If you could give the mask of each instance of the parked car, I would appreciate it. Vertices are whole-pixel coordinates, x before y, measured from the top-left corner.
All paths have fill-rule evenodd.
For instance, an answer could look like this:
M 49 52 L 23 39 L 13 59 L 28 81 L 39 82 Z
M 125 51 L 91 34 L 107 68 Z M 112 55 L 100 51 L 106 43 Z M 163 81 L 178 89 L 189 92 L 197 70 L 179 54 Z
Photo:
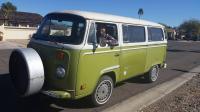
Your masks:
M 112 94 L 114 86 L 118 83 L 127 79 L 141 75 L 144 75 L 147 81 L 152 82 L 156 81 L 159 73 L 159 69 L 166 67 L 166 55 L 167 41 L 165 37 L 164 28 L 162 25 L 152 22 L 141 20 L 118 16 L 90 12 L 76 11 L 67 11 L 63 12 L 57 12 L 51 13 L 45 16 L 41 25 L 36 34 L 34 34 L 27 48 L 14 50 L 11 55 L 10 60 L 10 73 L 19 96 L 28 96 L 40 92 L 55 98 L 74 99 L 79 99 L 88 96 L 93 104 L 97 106 L 102 105 L 108 102 Z

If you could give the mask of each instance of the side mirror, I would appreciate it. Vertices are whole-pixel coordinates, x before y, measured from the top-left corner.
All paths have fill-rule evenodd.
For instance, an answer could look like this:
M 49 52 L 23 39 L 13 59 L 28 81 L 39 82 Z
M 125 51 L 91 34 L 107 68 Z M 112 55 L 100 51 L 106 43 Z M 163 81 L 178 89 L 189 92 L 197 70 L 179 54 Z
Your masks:
M 93 49 L 94 49 L 98 48 L 98 44 L 97 43 L 93 43 Z
M 97 47 L 98 49 L 98 45 L 97 41 L 96 36 L 95 36 L 91 38 L 91 42 L 93 46 L 93 51 L 94 53 Z

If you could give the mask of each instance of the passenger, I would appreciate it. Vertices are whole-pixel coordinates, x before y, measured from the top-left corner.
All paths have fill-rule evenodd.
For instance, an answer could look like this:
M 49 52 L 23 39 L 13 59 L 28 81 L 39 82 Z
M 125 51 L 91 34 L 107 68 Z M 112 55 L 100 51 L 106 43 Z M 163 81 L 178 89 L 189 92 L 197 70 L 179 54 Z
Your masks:
M 100 46 L 104 47 L 105 45 L 106 47 L 106 43 L 107 44 L 111 46 L 114 46 L 118 44 L 118 42 L 115 38 L 110 35 L 106 33 L 106 29 L 105 28 L 101 28 L 100 31 L 99 42 Z

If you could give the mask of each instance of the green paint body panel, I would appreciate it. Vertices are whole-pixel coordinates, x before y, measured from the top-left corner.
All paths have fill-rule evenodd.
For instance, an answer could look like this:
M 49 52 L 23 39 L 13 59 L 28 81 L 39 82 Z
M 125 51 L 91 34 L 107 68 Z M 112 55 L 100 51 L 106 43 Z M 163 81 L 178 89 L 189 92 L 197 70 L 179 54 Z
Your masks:
M 119 56 L 114 56 L 118 53 L 120 53 L 120 48 L 118 47 L 116 47 L 112 49 L 110 48 L 101 48 L 100 50 L 98 47 L 94 53 L 92 50 L 82 50 L 80 55 L 80 59 L 78 67 L 77 80 L 76 96 L 80 97 L 91 94 L 96 86 L 98 82 L 98 81 L 103 74 L 110 72 L 114 72 L 116 76 L 116 80 L 119 80 L 120 76 L 120 69 L 118 68 L 111 69 L 113 68 L 111 67 L 115 66 L 119 66 Z M 80 90 L 81 85 L 85 85 L 87 87 L 83 90 Z M 110 69 L 107 68 L 112 68 Z
M 44 45 L 33 43 L 31 43 L 27 46 L 33 48 L 39 53 L 43 62 L 45 73 L 45 80 L 44 89 L 47 90 L 68 91 L 71 95 L 71 98 L 75 98 L 76 79 L 77 67 L 79 59 L 80 50 L 61 49 L 59 48 Z M 66 74 L 64 78 L 60 79 L 56 77 L 56 68 L 60 65 L 64 67 L 66 71 Z M 64 59 L 65 60 L 60 60 L 56 59 L 56 53 L 59 51 L 61 51 L 65 54 Z
M 61 48 L 39 44 L 38 43 L 30 42 L 28 46 L 35 49 L 41 57 L 44 65 L 45 71 L 45 81 L 44 90 L 57 91 L 61 97 L 63 92 L 63 96 L 65 96 L 63 91 L 66 91 L 70 97 L 63 97 L 64 98 L 76 99 L 84 97 L 90 95 L 94 90 L 101 76 L 107 73 L 111 72 L 115 74 L 115 79 L 116 83 L 138 75 L 140 75 L 146 72 L 154 65 L 161 64 L 161 65 L 165 62 L 166 52 L 166 44 L 140 45 L 118 47 L 110 48 L 111 47 L 103 48 L 98 48 L 94 51 L 89 49 L 80 50 Z M 55 74 L 56 68 L 61 65 L 66 69 L 66 76 L 62 79 L 57 78 Z M 56 53 L 59 51 L 64 52 L 65 56 L 64 60 L 60 60 L 56 59 Z M 81 90 L 82 85 L 85 87 Z
M 154 65 L 158 65 L 158 64 L 162 66 L 166 61 L 166 57 L 167 43 L 163 44 L 158 44 L 148 45 L 147 54 L 147 59 L 146 64 L 145 71 L 147 71 Z M 156 46 L 161 46 L 159 47 L 154 47 Z
M 121 67 L 121 79 L 123 80 L 136 76 L 136 75 L 144 73 L 146 62 L 147 50 L 146 45 L 137 45 L 139 46 L 134 46 L 122 47 L 120 63 Z

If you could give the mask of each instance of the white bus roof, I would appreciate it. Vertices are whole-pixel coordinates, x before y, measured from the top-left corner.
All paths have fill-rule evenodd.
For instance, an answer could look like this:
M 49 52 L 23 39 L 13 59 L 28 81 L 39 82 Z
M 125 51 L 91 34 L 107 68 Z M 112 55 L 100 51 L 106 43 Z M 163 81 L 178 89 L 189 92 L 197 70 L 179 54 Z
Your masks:
M 127 23 L 132 24 L 145 25 L 150 26 L 163 27 L 162 25 L 157 23 L 144 20 L 138 19 L 127 17 L 120 16 L 108 14 L 101 13 L 91 12 L 86 11 L 70 10 L 65 10 L 67 11 L 57 12 L 58 13 L 64 13 L 76 15 L 83 17 L 87 19 L 95 20 L 106 21 L 114 22 Z

